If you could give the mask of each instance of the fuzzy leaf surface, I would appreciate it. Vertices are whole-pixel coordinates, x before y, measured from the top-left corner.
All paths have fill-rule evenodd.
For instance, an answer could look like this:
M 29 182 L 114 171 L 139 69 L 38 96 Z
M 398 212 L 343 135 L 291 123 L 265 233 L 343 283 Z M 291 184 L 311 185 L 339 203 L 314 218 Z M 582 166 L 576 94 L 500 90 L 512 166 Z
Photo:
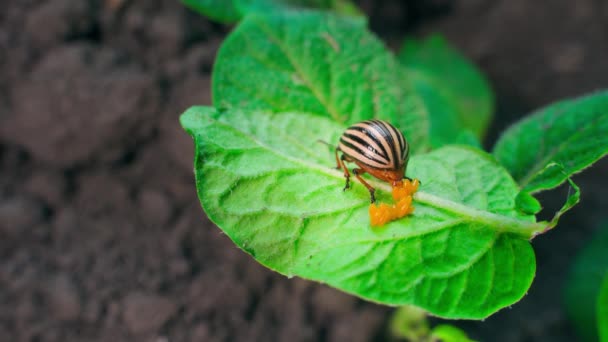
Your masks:
M 608 91 L 604 90 L 587 96 L 571 100 L 560 101 L 544 108 L 518 122 L 505 131 L 494 147 L 493 154 L 510 172 L 515 179 L 525 191 L 532 193 L 557 187 L 574 174 L 589 166 L 608 153 Z
M 384 119 L 398 127 L 412 144 L 413 153 L 426 149 L 428 145 L 429 125 L 425 107 L 406 81 L 407 77 L 392 54 L 387 51 L 382 43 L 366 29 L 366 23 L 362 20 L 311 11 L 277 13 L 270 16 L 249 16 L 242 21 L 226 40 L 220 50 L 214 67 L 212 84 L 214 106 L 221 108 L 233 107 L 281 112 L 298 111 L 327 117 L 346 125 L 373 118 Z
M 479 140 L 483 139 L 493 113 L 494 101 L 494 95 L 486 79 L 477 68 L 460 53 L 449 45 L 441 35 L 434 35 L 424 40 L 407 39 L 404 44 L 399 54 L 399 60 L 406 69 L 407 74 L 416 90 L 423 99 L 428 109 L 430 121 L 431 142 L 434 148 L 450 143 L 458 142 L 459 136 L 464 132 L 469 132 Z
M 535 256 L 528 239 L 546 225 L 536 223 L 533 216 L 523 215 L 516 209 L 515 202 L 519 189 L 506 170 L 487 154 L 473 148 L 449 147 L 412 157 L 407 174 L 421 180 L 422 186 L 414 198 L 416 210 L 413 215 L 390 223 L 381 229 L 370 229 L 368 212 L 369 193 L 356 181 L 351 189 L 343 193 L 344 177 L 335 167 L 333 151 L 316 140 L 335 142 L 346 127 L 326 117 L 297 112 L 275 113 L 261 111 L 221 110 L 194 106 L 181 116 L 181 124 L 194 139 L 196 151 L 195 170 L 197 191 L 202 205 L 208 216 L 241 248 L 267 267 L 288 276 L 296 276 L 321 282 L 366 299 L 390 305 L 413 304 L 441 317 L 481 319 L 519 300 L 528 290 L 535 272 Z M 390 202 L 390 186 L 371 178 L 367 179 L 376 187 L 379 201 Z

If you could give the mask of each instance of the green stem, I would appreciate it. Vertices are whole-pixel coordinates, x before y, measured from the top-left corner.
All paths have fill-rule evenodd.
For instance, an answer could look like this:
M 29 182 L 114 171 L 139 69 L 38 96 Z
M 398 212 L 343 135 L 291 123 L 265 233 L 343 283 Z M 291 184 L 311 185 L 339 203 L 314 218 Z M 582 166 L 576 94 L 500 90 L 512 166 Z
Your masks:
M 477 209 L 449 200 L 424 192 L 419 191 L 414 194 L 413 199 L 417 202 L 427 204 L 432 206 L 460 216 L 485 223 L 493 227 L 500 232 L 513 233 L 524 237 L 530 239 L 545 231 L 547 227 L 547 222 L 533 222 L 521 220 Z M 392 190 L 388 184 L 374 182 L 376 187 L 388 192 Z
M 541 222 L 533 222 L 521 220 L 469 207 L 459 203 L 455 202 L 424 192 L 417 192 L 414 196 L 414 200 L 418 202 L 428 204 L 459 215 L 483 222 L 494 227 L 500 232 L 513 233 L 524 236 L 529 239 L 544 231 L 548 224 Z

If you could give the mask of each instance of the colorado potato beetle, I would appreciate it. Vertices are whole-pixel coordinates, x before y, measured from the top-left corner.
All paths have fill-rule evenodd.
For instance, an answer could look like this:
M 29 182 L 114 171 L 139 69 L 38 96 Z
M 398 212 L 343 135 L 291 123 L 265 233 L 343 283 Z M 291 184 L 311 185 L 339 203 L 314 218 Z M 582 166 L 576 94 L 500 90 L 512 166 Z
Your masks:
M 378 179 L 388 182 L 394 187 L 402 186 L 409 157 L 409 146 L 402 133 L 391 124 L 381 120 L 367 120 L 350 126 L 341 136 L 335 154 L 337 169 L 343 169 L 346 182 L 344 190 L 350 188 L 350 174 L 344 162 L 353 162 L 359 167 L 352 170 L 355 176 L 370 192 L 371 203 L 375 203 L 375 189 L 360 176 L 366 172 Z M 340 151 L 342 153 L 340 157 L 338 155 Z

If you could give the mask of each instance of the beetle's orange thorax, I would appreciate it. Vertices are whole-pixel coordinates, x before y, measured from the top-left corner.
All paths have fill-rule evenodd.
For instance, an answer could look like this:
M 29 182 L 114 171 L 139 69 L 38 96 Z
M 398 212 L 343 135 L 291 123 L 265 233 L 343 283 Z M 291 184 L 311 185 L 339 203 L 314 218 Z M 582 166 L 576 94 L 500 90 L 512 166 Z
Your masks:
M 357 165 L 371 175 L 376 178 L 387 182 L 391 184 L 392 186 L 396 186 L 401 184 L 404 178 L 405 170 L 405 165 L 401 168 L 396 170 L 380 169 L 371 168 L 356 161 L 355 162 Z

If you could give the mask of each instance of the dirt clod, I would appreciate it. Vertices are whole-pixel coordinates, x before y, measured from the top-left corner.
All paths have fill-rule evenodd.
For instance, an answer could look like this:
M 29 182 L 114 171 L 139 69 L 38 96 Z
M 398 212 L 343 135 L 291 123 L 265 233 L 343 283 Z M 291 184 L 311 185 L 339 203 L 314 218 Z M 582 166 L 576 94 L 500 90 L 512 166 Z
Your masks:
M 256 263 L 205 217 L 193 186 L 193 142 L 179 125 L 179 114 L 192 105 L 212 105 L 211 90 L 213 63 L 220 45 L 232 28 L 206 20 L 174 0 L 0 0 L 0 341 L 358 341 L 389 340 L 386 323 L 392 309 L 365 301 L 320 284 L 296 278 L 288 279 Z M 526 0 L 468 1 L 430 0 L 359 0 L 361 7 L 371 16 L 370 25 L 394 50 L 399 48 L 406 34 L 422 35 L 439 30 L 487 73 L 497 95 L 497 115 L 485 145 L 490 148 L 500 131 L 526 113 L 549 102 L 605 87 L 608 78 L 607 5 L 596 0 L 538 2 Z M 560 305 L 561 285 L 572 257 L 604 216 L 607 161 L 602 161 L 576 178 L 585 195 L 581 205 L 566 215 L 555 230 L 534 240 L 538 271 L 531 289 L 521 302 L 481 322 L 457 321 L 475 340 L 505 342 L 528 340 L 563 342 L 576 340 Z
M 78 290 L 74 282 L 65 275 L 58 275 L 49 281 L 48 286 L 46 289 L 47 301 L 53 315 L 60 321 L 69 321 L 74 320 L 80 316 L 82 306 Z
M 77 165 L 96 160 L 113 161 L 123 156 L 125 152 L 151 133 L 153 119 L 158 112 L 159 89 L 155 79 L 137 67 L 124 61 L 117 51 L 107 48 L 100 48 L 87 44 L 65 45 L 52 51 L 34 67 L 33 71 L 11 89 L 11 101 L 14 108 L 9 117 L 0 118 L 0 136 L 13 143 L 23 145 L 35 158 L 52 165 L 65 167 Z
M 136 334 L 156 332 L 161 327 L 175 314 L 177 307 L 175 303 L 166 297 L 138 292 L 134 292 L 127 295 L 123 300 L 123 317 L 128 328 L 132 333 Z
M 15 236 L 23 232 L 24 230 L 31 229 L 42 219 L 43 213 L 43 209 L 41 205 L 32 199 L 25 197 L 4 198 L 0 198 L 0 234 L 5 234 L 9 236 Z

